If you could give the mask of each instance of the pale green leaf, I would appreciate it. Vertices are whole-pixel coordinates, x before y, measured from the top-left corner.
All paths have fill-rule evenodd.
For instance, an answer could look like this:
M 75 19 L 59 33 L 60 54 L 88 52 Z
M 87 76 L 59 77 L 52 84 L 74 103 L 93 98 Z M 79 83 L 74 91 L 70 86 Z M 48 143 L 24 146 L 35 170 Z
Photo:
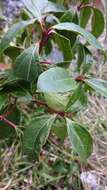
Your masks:
M 69 93 L 44 93 L 45 100 L 48 106 L 49 107 L 56 111 L 62 112 L 66 110 L 65 109 L 69 101 Z
M 77 85 L 77 83 L 75 81 L 69 74 L 65 69 L 59 67 L 55 67 L 53 68 L 52 68 L 42 73 L 39 77 L 37 85 L 38 86 L 38 90 L 42 92 L 66 92 L 71 91 L 76 89 Z
M 47 0 L 22 0 L 24 5 L 28 12 L 29 11 L 35 19 L 36 17 L 38 21 L 41 22 L 42 20 L 42 15 L 46 13 L 53 12 L 62 12 L 64 11 L 64 7 L 55 3 L 51 2 Z
M 33 0 L 22 0 L 23 3 L 26 9 L 31 13 L 33 17 L 39 19 L 37 20 L 41 21 L 41 12 L 44 8 L 45 7 L 47 6 L 48 2 L 48 0 L 35 0 L 37 1 Z
M 99 49 L 103 49 L 102 48 L 100 44 L 92 34 L 88 32 L 78 25 L 73 23 L 66 22 L 64 23 L 60 23 L 53 26 L 52 27 L 53 29 L 60 30 L 65 30 L 75 32 L 83 36 L 90 44 Z
M 63 6 L 56 3 L 55 3 L 48 1 L 48 5 L 44 8 L 43 13 L 47 13 L 51 12 L 55 13 L 53 12 L 64 12 L 65 10 Z
M 92 78 L 94 79 L 88 79 L 84 81 L 89 85 L 89 86 L 102 95 L 106 97 L 107 97 L 107 81 L 100 79 Z
M 13 25 L 7 32 L 4 36 L 0 43 L 0 54 L 8 47 L 10 43 L 13 39 L 17 35 L 19 31 L 23 29 L 29 25 L 34 23 L 35 21 L 35 19 L 30 19 L 32 20 L 22 21 L 18 23 Z

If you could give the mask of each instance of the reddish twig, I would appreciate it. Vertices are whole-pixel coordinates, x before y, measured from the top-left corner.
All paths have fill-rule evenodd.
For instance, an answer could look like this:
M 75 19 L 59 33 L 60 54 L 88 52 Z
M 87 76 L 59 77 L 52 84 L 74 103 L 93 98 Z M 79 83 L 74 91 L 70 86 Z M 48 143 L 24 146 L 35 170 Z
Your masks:
M 44 64 L 50 65 L 54 63 L 52 62 L 46 61 L 42 61 L 39 63 Z
M 6 116 L 0 115 L 0 121 L 4 121 L 5 123 L 9 125 L 15 129 L 16 129 L 17 126 L 12 122 L 9 120 L 4 117 Z
M 81 3 L 81 4 L 77 6 L 77 10 L 79 11 L 84 8 L 93 8 L 93 4 L 92 3 L 88 4 Z
M 84 75 L 80 75 L 75 78 L 75 79 L 77 82 L 84 81 L 86 77 Z
M 54 31 L 52 31 L 54 30 L 50 28 L 45 30 L 44 30 L 42 34 L 42 37 L 39 44 L 39 53 L 41 53 L 43 47 L 44 47 L 48 40 L 52 35 Z
M 47 107 L 47 104 L 39 100 L 36 99 L 34 100 L 38 106 L 43 106 Z
M 15 106 L 16 105 L 12 105 L 11 108 L 10 107 L 10 105 L 8 109 L 12 109 L 10 110 L 12 111 L 7 111 L 2 115 L 5 117 L 6 117 L 12 114 L 14 110 Z
M 62 117 L 67 116 L 69 117 L 70 115 L 70 117 L 73 116 L 71 112 L 64 112 L 56 111 L 53 109 L 49 107 L 48 106 L 46 103 L 36 99 L 37 100 L 33 100 L 36 102 L 37 106 L 42 106 L 46 108 L 47 108 L 47 109 L 49 113 L 54 113 Z
M 12 114 L 14 111 L 16 104 L 17 98 L 15 96 L 14 99 L 13 103 L 11 103 L 9 104 L 6 112 L 4 113 L 3 114 L 4 117 L 6 117 Z

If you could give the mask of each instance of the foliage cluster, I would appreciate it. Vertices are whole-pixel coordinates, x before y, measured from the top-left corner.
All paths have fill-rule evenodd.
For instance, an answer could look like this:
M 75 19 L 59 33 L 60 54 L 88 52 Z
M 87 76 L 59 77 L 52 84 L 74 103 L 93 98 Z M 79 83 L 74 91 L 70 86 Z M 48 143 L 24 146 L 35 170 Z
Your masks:
M 17 135 L 22 139 L 22 146 L 23 154 L 34 160 L 39 158 L 40 153 L 43 146 L 49 137 L 50 140 L 53 133 L 63 143 L 68 134 L 68 136 L 71 143 L 71 150 L 73 155 L 82 162 L 86 162 L 87 158 L 92 154 L 93 144 L 92 138 L 87 129 L 87 127 L 79 123 L 76 116 L 84 109 L 86 108 L 88 101 L 88 95 L 94 91 L 106 97 L 107 97 L 107 82 L 102 79 L 94 78 L 91 74 L 91 68 L 95 61 L 93 56 L 92 47 L 96 48 L 105 55 L 102 47 L 97 39 L 104 32 L 105 22 L 103 12 L 92 5 L 88 0 L 79 2 L 75 9 L 71 6 L 69 9 L 67 2 L 63 0 L 56 1 L 40 0 L 23 0 L 24 8 L 21 14 L 21 19 L 19 19 L 17 23 L 13 24 L 1 39 L 0 46 L 0 59 L 3 60 L 5 56 L 9 57 L 11 66 L 11 68 L 0 73 L 0 138 L 3 139 L 10 140 Z M 57 57 L 61 52 L 61 57 L 58 57 L 53 61 L 50 56 L 55 49 Z M 86 27 L 89 22 L 90 32 L 86 31 Z

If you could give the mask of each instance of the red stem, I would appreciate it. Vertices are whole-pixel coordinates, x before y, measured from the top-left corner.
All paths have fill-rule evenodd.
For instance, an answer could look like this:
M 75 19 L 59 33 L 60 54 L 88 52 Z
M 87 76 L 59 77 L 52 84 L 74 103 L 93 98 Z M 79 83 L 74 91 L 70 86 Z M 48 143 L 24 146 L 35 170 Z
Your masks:
M 46 61 L 42 61 L 39 63 L 44 64 L 50 65 L 54 63 L 52 62 Z
M 53 33 L 53 29 L 49 28 L 50 29 L 47 29 L 43 31 L 41 40 L 39 46 L 39 53 L 41 53 L 42 49 L 47 42 L 49 38 L 50 38 Z
M 80 75 L 75 78 L 75 79 L 77 82 L 84 81 L 86 77 L 84 75 Z
M 64 117 L 66 114 L 66 116 L 70 114 L 72 114 L 67 112 L 62 112 L 56 111 L 53 109 L 48 107 L 48 105 L 46 103 L 36 99 L 37 100 L 34 100 L 38 106 L 43 106 L 47 108 L 50 113 L 57 113 L 55 114 L 62 116 L 60 117 Z
M 92 8 L 93 8 L 93 7 L 92 3 L 88 4 L 81 3 L 81 4 L 77 6 L 77 10 L 79 11 L 83 8 L 89 8 L 87 7 Z
M 5 122 L 5 123 L 9 125 L 15 129 L 18 127 L 12 122 L 5 118 L 5 116 L 1 115 L 0 116 L 0 120 Z
M 80 8 L 80 9 L 85 8 L 93 8 L 93 5 L 91 4 L 85 4 L 87 5 L 82 5 Z
M 38 106 L 46 106 L 47 108 L 47 104 L 39 100 L 34 100 Z

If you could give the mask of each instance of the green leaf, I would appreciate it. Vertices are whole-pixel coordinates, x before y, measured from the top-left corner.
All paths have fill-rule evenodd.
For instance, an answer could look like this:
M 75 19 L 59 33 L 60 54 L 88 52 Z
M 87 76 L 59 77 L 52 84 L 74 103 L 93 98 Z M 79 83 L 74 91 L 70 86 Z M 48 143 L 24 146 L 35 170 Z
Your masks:
M 61 93 L 63 94 L 59 93 L 44 93 L 45 100 L 48 106 L 54 110 L 56 111 L 63 112 L 65 109 L 69 101 L 69 93 Z
M 103 14 L 99 9 L 93 8 L 92 24 L 92 33 L 95 37 L 99 37 L 102 33 L 104 30 L 104 18 Z
M 80 13 L 80 25 L 81 27 L 85 27 L 87 23 L 90 18 L 92 12 L 91 22 L 92 32 L 91 32 L 95 37 L 99 37 L 102 33 L 104 30 L 104 23 L 105 25 L 104 21 L 104 17 L 102 11 L 99 10 L 99 9 L 92 7 L 86 7 L 82 8 L 82 9 Z M 97 27 L 98 26 L 100 27 Z
M 58 5 L 55 3 L 51 2 L 47 0 L 35 0 L 37 1 L 33 0 L 22 0 L 25 7 L 32 15 L 32 16 L 38 20 L 40 23 L 42 20 L 42 14 L 48 13 L 51 12 L 62 12 L 64 11 L 64 7 L 60 5 Z
M 107 0 L 102 0 L 103 4 L 104 4 L 105 12 L 105 22 L 106 34 L 106 38 L 107 36 Z
M 74 149 L 79 155 L 81 159 L 81 161 L 86 161 L 86 160 L 90 155 L 92 152 L 92 139 L 90 135 L 86 129 L 84 127 L 77 123 L 67 118 L 66 117 L 67 127 L 68 135 L 71 143 Z
M 52 13 L 56 12 L 54 13 L 59 12 L 57 13 L 61 12 L 64 12 L 65 10 L 63 6 L 57 3 L 55 3 L 48 1 L 48 5 L 44 8 L 43 13 L 44 13 L 54 12 Z
M 47 6 L 48 1 L 46 0 L 35 0 L 37 1 L 33 0 L 22 0 L 23 3 L 25 7 L 32 15 L 32 16 L 40 21 L 41 21 L 41 12 L 44 8 L 45 7 Z
M 57 3 L 60 4 L 64 4 L 64 0 L 57 0 Z
M 13 39 L 17 35 L 19 31 L 23 29 L 29 25 L 34 23 L 35 21 L 35 19 L 30 19 L 32 20 L 22 21 L 18 23 L 13 25 L 7 32 L 4 36 L 0 43 L 0 54 L 4 52 L 3 51 L 7 48 L 8 48 L 8 47 L 10 43 Z
M 62 160 L 56 159 L 55 162 L 54 162 L 52 167 L 54 172 L 60 173 L 60 176 L 62 174 L 66 174 L 67 176 L 68 171 L 66 167 L 66 165 L 63 159 Z M 60 159 L 61 159 L 61 158 L 60 157 Z M 65 190 L 66 190 L 66 189 L 65 188 Z
M 64 60 L 65 61 L 69 61 L 69 63 L 72 59 L 72 52 L 71 47 L 70 40 L 63 36 L 57 33 L 54 33 L 53 36 L 55 40 L 55 41 L 58 45 L 63 54 Z
M 80 2 L 84 4 L 87 4 L 91 1 L 89 0 L 81 0 Z
M 8 77 L 6 81 L 2 84 L 1 88 L 1 92 L 3 93 L 7 93 L 6 94 L 13 92 L 11 93 L 20 94 L 21 94 L 25 96 L 25 94 L 29 91 L 30 87 L 29 81 L 28 83 L 27 81 L 18 79 L 13 75 L 14 76 L 10 76 L 10 78 Z M 10 74 L 12 75 L 13 74 L 9 73 Z
M 88 79 L 84 81 L 89 85 L 89 86 L 102 95 L 106 97 L 107 97 L 107 81 L 105 81 L 101 79 L 98 79 L 94 78 L 92 79 Z
M 13 70 L 14 68 L 14 72 L 17 77 L 18 75 L 18 77 L 31 82 L 33 81 L 37 81 L 37 79 L 41 72 L 41 67 L 39 63 L 39 57 L 38 48 L 36 44 L 34 45 L 33 45 L 27 49 L 20 55 L 17 57 Z
M 75 10 L 69 10 L 65 12 L 60 19 L 60 22 L 67 22 L 72 23 L 70 22 L 77 24 L 79 23 L 79 19 L 77 13 L 76 14 Z M 69 31 L 66 31 L 62 32 L 64 31 L 59 31 L 61 35 L 63 35 L 70 40 L 71 47 L 73 47 L 75 43 L 77 38 L 77 34 L 73 32 Z
M 75 32 L 81 35 L 92 45 L 99 49 L 103 49 L 102 48 L 100 44 L 92 34 L 88 32 L 78 25 L 73 23 L 66 22 L 64 23 L 60 23 L 51 27 L 54 29 L 59 30 L 65 30 Z
M 43 145 L 45 144 L 50 132 L 52 126 L 55 120 L 56 116 L 57 115 L 45 115 L 43 116 L 37 117 L 30 122 L 29 125 L 30 126 L 27 126 L 24 132 L 23 143 L 23 149 L 24 153 L 28 155 L 29 157 L 34 158 L 38 158 L 39 156 L 39 154 Z
M 54 123 L 52 127 L 52 133 L 54 133 L 63 143 L 64 141 L 67 136 L 67 131 L 65 118 L 60 117 L 62 118 L 57 118 Z
M 84 107 L 87 105 L 87 98 L 85 90 L 83 85 L 80 84 L 76 90 L 74 92 L 69 99 L 69 101 L 66 107 L 66 112 L 78 112 Z
M 66 10 L 60 19 L 60 22 L 72 22 L 74 15 L 74 11 L 70 10 L 67 10 L 67 12 Z
M 14 63 L 15 60 L 17 56 L 18 58 L 19 53 L 20 54 L 22 50 L 23 49 L 15 46 L 11 46 L 7 48 L 4 52 L 4 54 L 11 58 Z
M 0 91 L 0 111 L 4 105 L 5 107 L 5 103 L 6 103 L 8 98 L 7 97 L 5 93 L 1 93 Z
M 68 66 L 70 62 L 68 61 L 60 61 L 62 62 L 57 62 L 53 65 L 59 66 L 65 68 Z
M 90 7 L 85 7 L 81 9 L 80 14 L 80 26 L 84 28 L 85 28 L 85 27 L 87 24 L 90 18 L 91 14 L 92 11 L 91 11 Z
M 83 74 L 88 73 L 91 67 L 94 62 L 94 59 L 92 54 L 87 47 L 84 46 L 85 55 L 84 60 L 84 64 L 83 62 L 82 69 L 83 71 L 82 72 Z
M 76 47 L 75 45 L 75 48 L 77 52 L 77 70 L 82 73 L 83 73 L 83 74 L 88 72 L 91 67 L 91 66 L 93 62 L 93 58 L 92 54 L 86 46 L 80 43 L 77 43 Z
M 54 68 L 52 68 L 42 73 L 39 77 L 37 85 L 38 86 L 38 90 L 42 92 L 66 92 L 74 90 L 77 86 L 77 85 L 74 79 L 72 79 L 72 78 L 66 70 L 62 68 L 56 67 Z
M 79 43 L 77 46 L 77 68 L 80 73 L 81 64 L 82 65 L 83 64 L 86 54 L 85 56 L 85 52 L 83 44 Z

